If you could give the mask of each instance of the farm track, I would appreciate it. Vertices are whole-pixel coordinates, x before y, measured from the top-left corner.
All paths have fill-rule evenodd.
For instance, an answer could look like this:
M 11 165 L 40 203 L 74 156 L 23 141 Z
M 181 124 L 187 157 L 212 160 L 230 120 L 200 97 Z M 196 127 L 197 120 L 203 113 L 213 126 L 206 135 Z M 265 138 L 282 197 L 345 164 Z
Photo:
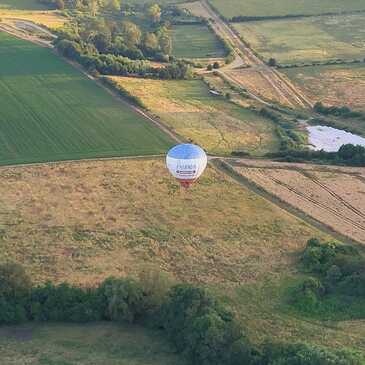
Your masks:
M 268 66 L 258 57 L 254 53 L 241 39 L 231 27 L 224 21 L 220 17 L 210 6 L 206 0 L 201 0 L 201 5 L 207 15 L 205 17 L 210 23 L 215 32 L 225 39 L 229 41 L 235 49 L 236 59 L 234 62 L 234 67 L 237 68 L 236 64 L 249 65 L 251 70 L 255 70 L 260 73 L 262 77 L 266 79 L 279 96 L 286 101 L 291 107 L 309 108 L 313 108 L 313 103 L 295 86 L 285 77 L 275 69 Z M 234 68 L 228 65 L 220 72 L 226 75 Z M 245 88 L 247 87 L 243 83 L 236 79 L 235 82 L 238 86 Z M 256 94 L 254 89 L 249 91 L 260 99 Z M 236 62 L 238 58 L 243 62 Z

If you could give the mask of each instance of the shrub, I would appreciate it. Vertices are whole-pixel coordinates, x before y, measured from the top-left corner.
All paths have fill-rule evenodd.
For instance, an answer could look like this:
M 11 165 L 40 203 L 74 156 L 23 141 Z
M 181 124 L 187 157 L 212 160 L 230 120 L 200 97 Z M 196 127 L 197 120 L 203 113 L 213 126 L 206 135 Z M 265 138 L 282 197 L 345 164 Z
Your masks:
M 176 285 L 170 292 L 168 299 L 162 306 L 159 317 L 160 326 L 166 330 L 168 337 L 172 340 L 178 351 L 185 353 L 194 364 L 211 365 L 218 364 L 237 364 L 237 360 L 244 364 L 252 364 L 254 359 L 253 349 L 237 324 L 232 313 L 224 308 L 204 289 L 195 287 L 191 285 Z
M 99 288 L 99 293 L 107 303 L 105 317 L 111 320 L 132 323 L 137 322 L 135 321 L 143 316 L 145 303 L 143 290 L 141 284 L 134 279 L 130 278 L 122 279 L 117 279 L 112 277 L 105 280 Z

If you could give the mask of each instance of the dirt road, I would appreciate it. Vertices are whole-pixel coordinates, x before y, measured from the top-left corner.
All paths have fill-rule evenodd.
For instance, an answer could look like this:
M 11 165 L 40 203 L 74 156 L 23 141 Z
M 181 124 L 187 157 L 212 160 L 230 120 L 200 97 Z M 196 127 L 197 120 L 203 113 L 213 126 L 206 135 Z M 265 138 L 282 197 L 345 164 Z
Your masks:
M 247 85 L 242 83 L 239 79 L 233 76 L 231 71 L 239 69 L 241 66 L 246 65 L 250 66 L 249 69 L 241 69 L 240 72 L 248 72 L 245 70 L 256 71 L 269 83 L 274 92 L 278 95 L 278 99 L 285 100 L 287 105 L 292 107 L 307 108 L 311 108 L 313 105 L 311 101 L 294 85 L 283 75 L 274 68 L 269 67 L 259 58 L 253 52 L 241 39 L 237 33 L 224 21 L 219 16 L 210 6 L 206 0 L 201 0 L 200 3 L 199 15 L 205 17 L 210 23 L 215 32 L 230 43 L 235 48 L 236 59 L 232 63 L 219 71 L 236 84 L 247 89 Z M 257 94 L 255 90 L 249 90 L 250 93 L 254 94 L 256 99 L 261 99 Z

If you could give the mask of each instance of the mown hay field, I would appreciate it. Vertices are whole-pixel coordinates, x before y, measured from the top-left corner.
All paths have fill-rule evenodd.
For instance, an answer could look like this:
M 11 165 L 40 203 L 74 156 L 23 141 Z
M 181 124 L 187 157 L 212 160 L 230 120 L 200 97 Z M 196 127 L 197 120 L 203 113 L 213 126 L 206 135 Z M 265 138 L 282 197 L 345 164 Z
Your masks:
M 100 322 L 95 324 L 78 325 L 72 324 L 29 324 L 20 326 L 0 327 L 1 365 L 39 364 L 50 365 L 66 365 L 70 364 L 87 365 L 91 364 L 96 365 L 180 365 L 187 364 L 175 354 L 174 351 L 158 331 L 149 330 L 135 325 L 131 326 L 126 325 Z
M 171 32 L 173 44 L 173 49 L 172 54 L 178 58 L 217 58 L 225 56 L 226 52 L 221 42 L 215 35 L 206 25 L 196 24 L 191 24 L 187 25 L 174 25 Z
M 365 0 L 308 0 L 304 1 L 300 0 L 279 0 L 275 1 L 269 0 L 208 0 L 224 17 L 231 18 L 237 16 L 257 16 L 261 17 L 272 16 L 299 15 L 315 15 L 327 13 L 342 13 L 346 11 L 352 11 L 365 10 Z
M 259 167 L 255 162 L 237 162 L 235 166 L 236 170 L 247 179 L 284 201 L 289 205 L 293 206 L 345 236 L 349 237 L 358 242 L 365 244 L 365 173 L 362 168 L 348 170 L 350 171 L 329 168 L 323 169 L 308 165 L 308 167 L 281 165 L 263 164 Z
M 349 65 L 331 65 L 323 66 L 303 67 L 286 69 L 280 70 L 284 73 L 299 86 L 300 86 L 307 95 L 314 101 L 320 101 L 327 105 L 342 106 L 347 106 L 355 110 L 365 111 L 365 64 L 351 64 Z
M 112 97 L 109 93 L 47 49 L 35 45 L 0 33 L 0 90 L 1 94 L 0 105 L 1 110 L 0 121 L 0 164 L 10 164 L 86 158 L 156 154 L 165 152 L 171 144 L 170 139 L 152 124 L 119 100 Z
M 115 81 L 130 93 L 138 97 L 148 110 L 160 117 L 162 122 L 175 131 L 179 135 L 204 147 L 209 153 L 226 155 L 236 150 L 243 150 L 256 155 L 261 155 L 267 152 L 278 150 L 278 138 L 275 133 L 275 127 L 271 121 L 261 117 L 254 112 L 235 105 L 222 96 L 215 96 L 210 93 L 208 87 L 201 80 L 176 81 L 147 80 L 123 77 L 112 77 Z
M 312 61 L 323 61 L 337 59 L 363 59 L 365 48 L 363 40 L 365 33 L 364 25 L 365 19 L 365 14 L 357 14 L 353 15 L 328 16 L 294 19 L 248 22 L 232 24 L 254 50 L 261 54 L 265 59 L 274 58 L 281 64 L 308 63 Z

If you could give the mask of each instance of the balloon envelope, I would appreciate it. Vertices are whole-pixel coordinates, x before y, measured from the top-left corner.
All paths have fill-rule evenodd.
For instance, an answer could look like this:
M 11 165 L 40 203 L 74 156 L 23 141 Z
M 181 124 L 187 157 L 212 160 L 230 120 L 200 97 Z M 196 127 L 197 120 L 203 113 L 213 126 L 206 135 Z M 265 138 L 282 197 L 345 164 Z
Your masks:
M 169 151 L 167 155 L 166 160 L 167 167 L 172 175 L 179 180 L 184 187 L 188 187 L 201 176 L 205 169 L 207 165 L 207 156 L 203 149 L 198 146 L 191 144 L 181 144 L 174 147 Z

